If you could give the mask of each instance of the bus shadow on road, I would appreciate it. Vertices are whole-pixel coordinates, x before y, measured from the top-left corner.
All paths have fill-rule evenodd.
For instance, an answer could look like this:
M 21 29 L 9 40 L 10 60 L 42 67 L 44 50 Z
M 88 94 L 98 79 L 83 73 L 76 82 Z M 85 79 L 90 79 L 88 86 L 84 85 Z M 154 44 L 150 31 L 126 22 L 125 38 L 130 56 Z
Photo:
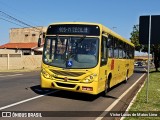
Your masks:
M 118 99 L 118 98 L 107 94 L 104 96 L 102 97 L 114 99 Z
M 52 95 L 51 96 L 63 98 L 76 100 L 85 101 L 93 101 L 97 99 L 98 98 L 100 97 L 97 95 L 93 95 L 82 93 L 80 93 L 74 92 L 61 90 L 57 92 Z
M 44 89 L 39 86 L 41 85 L 37 85 L 35 86 L 30 87 L 31 90 L 37 94 L 42 95 L 54 97 L 58 97 L 62 98 L 71 99 L 85 101 L 93 101 L 100 97 L 99 93 L 98 95 L 93 95 L 82 93 L 73 92 L 69 91 L 60 90 L 50 89 Z M 51 94 L 46 94 L 49 93 Z
M 71 99 L 85 101 L 93 101 L 99 98 L 100 97 L 102 97 L 114 99 L 119 99 L 116 97 L 112 96 L 107 93 L 105 96 L 100 93 L 97 95 L 93 95 L 82 93 L 68 91 L 60 90 L 56 91 L 55 89 L 47 89 L 41 88 L 41 86 L 39 85 L 34 86 L 30 87 L 31 90 L 37 94 L 42 95 L 54 97 L 58 97 L 62 98 Z M 120 83 L 115 86 L 111 88 L 110 89 L 108 92 L 112 91 L 112 89 L 114 89 L 122 84 L 124 84 L 124 82 L 122 82 Z M 51 93 L 52 94 L 47 94 L 47 93 Z
M 53 91 L 53 89 L 42 89 L 40 85 L 38 85 L 30 87 L 31 90 L 37 94 L 42 95 L 44 95 L 48 93 Z
M 128 83 L 127 81 L 127 83 L 124 81 L 121 82 L 114 86 L 108 89 L 108 91 L 105 96 L 103 95 L 104 98 L 108 98 L 115 99 L 115 100 L 119 98 L 117 97 L 111 96 L 111 95 L 115 89 L 116 90 L 118 87 L 122 87 L 122 85 L 124 85 Z

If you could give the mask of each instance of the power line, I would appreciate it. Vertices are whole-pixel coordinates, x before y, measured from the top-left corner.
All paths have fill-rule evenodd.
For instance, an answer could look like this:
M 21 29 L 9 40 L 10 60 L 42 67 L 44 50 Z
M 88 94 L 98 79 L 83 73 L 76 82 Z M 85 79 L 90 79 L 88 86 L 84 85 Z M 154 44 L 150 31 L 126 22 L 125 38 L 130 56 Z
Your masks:
M 22 21 L 17 19 L 14 17 L 13 17 L 10 15 L 2 11 L 0 11 L 2 14 L 2 16 L 6 17 L 12 20 L 16 21 L 29 27 L 31 27 L 39 30 L 41 30 L 28 24 Z
M 40 31 L 42 30 L 35 27 L 24 22 L 6 13 L 2 11 L 0 11 L 1 15 L 2 16 L 13 21 L 15 21 L 26 26 L 31 27 Z M 10 20 L 10 22 L 11 22 L 11 21 Z
M 3 18 L 0 18 L 1 19 L 8 22 L 19 26 L 24 27 L 24 26 L 18 24 L 8 20 Z

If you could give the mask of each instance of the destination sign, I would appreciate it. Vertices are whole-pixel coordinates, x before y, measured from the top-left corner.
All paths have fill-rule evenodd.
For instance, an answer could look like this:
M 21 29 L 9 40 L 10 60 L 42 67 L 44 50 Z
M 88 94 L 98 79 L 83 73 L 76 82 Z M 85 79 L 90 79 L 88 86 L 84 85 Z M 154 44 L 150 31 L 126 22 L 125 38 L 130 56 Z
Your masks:
M 87 35 L 94 36 L 98 36 L 100 35 L 100 31 L 99 26 L 95 25 L 89 25 L 73 24 L 66 24 L 64 25 L 51 25 L 49 26 L 47 31 L 47 35 L 71 35 L 69 34 L 76 35 Z

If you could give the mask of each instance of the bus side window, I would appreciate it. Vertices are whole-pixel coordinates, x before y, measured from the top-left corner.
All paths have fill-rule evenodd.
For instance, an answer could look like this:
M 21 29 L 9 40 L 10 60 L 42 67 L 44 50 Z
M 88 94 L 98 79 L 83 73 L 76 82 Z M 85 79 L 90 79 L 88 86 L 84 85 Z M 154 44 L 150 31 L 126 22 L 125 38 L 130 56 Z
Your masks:
M 114 38 L 115 43 L 114 44 L 114 58 L 117 58 L 118 60 L 119 56 L 119 46 L 118 39 L 116 38 Z
M 127 57 L 126 44 L 125 42 L 123 45 L 123 58 L 126 59 Z
M 126 45 L 126 53 L 127 59 L 130 59 L 129 52 L 129 45 Z
M 107 63 L 107 38 L 104 36 L 102 36 L 101 49 L 101 66 L 108 64 Z
M 119 41 L 119 58 L 122 59 L 123 57 L 123 44 L 125 44 L 121 41 Z
M 134 57 L 134 49 L 131 45 L 129 48 L 129 53 L 130 59 L 133 59 Z
M 108 55 L 109 58 L 113 58 L 114 56 L 113 48 L 114 40 L 112 36 L 109 36 L 107 41 Z

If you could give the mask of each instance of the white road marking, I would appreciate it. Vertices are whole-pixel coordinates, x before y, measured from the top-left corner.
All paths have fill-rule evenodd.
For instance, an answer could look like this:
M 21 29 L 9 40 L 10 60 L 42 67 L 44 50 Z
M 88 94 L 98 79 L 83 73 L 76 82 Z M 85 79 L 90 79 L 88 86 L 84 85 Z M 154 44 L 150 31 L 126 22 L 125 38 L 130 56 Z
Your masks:
M 32 100 L 37 99 L 50 94 L 54 93 L 59 91 L 60 90 L 56 90 L 51 92 L 50 92 L 43 95 L 36 96 L 28 99 L 17 102 L 9 105 L 3 106 L 5 107 L 0 107 L 0 110 L 4 110 L 4 109 L 8 108 L 21 104 Z
M 144 73 L 133 85 L 129 88 L 116 100 L 107 108 L 106 109 L 100 116 L 95 119 L 98 120 L 102 120 L 106 114 L 108 112 L 106 111 L 111 111 L 111 110 L 123 97 L 136 85 L 141 79 L 142 78 L 143 78 L 146 73 Z
M 145 68 L 144 69 L 147 73 L 148 70 Z
M 0 76 L 0 78 L 3 77 L 7 77 L 20 76 L 24 74 L 14 74 L 12 75 L 6 75 Z

